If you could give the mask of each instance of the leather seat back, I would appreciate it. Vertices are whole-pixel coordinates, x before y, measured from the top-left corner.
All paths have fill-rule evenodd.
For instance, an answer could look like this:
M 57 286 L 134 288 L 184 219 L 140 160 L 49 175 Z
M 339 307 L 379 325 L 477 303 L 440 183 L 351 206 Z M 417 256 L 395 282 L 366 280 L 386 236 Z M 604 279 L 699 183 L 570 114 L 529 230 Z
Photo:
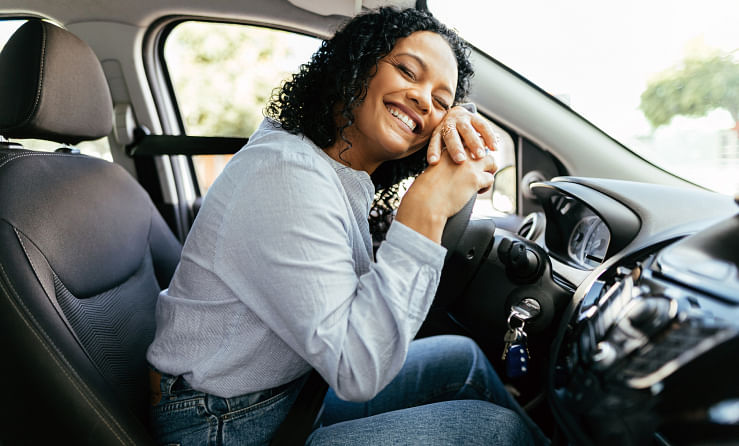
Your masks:
M 5 148 L 0 150 L 0 344 L 8 402 L 0 407 L 1 439 L 11 443 L 67 442 L 97 444 L 145 444 L 151 442 L 146 427 L 148 377 L 145 352 L 154 335 L 154 307 L 159 290 L 167 286 L 179 259 L 180 246 L 143 189 L 123 168 L 107 161 L 68 153 L 47 153 Z M 100 64 L 90 48 L 72 34 L 49 23 L 33 20 L 20 27 L 0 54 L 0 134 L 8 138 L 35 138 L 70 143 L 107 136 L 112 126 L 111 99 Z M 36 429 L 21 421 L 29 414 L 34 414 Z

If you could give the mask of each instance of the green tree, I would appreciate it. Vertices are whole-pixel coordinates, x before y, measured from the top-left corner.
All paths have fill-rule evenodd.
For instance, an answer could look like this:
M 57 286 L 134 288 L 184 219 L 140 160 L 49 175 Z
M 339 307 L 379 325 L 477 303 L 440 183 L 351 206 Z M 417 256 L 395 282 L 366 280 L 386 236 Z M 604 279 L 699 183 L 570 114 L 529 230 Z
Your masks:
M 714 53 L 708 56 L 700 57 L 687 57 L 680 66 L 669 69 L 663 72 L 650 82 L 641 96 L 640 108 L 654 128 L 667 124 L 677 115 L 700 117 L 715 109 L 722 108 L 730 113 L 735 123 L 735 130 L 739 131 L 739 63 L 735 62 L 732 54 Z
M 297 64 L 308 61 L 310 53 L 304 54 L 305 49 L 294 48 L 299 38 L 314 41 L 313 48 L 317 47 L 318 42 L 311 38 L 281 31 L 251 26 L 202 22 L 185 22 L 174 29 L 165 44 L 165 56 L 180 111 L 187 133 L 191 135 L 244 137 L 251 135 L 262 118 L 262 111 L 273 90 L 277 87 L 297 69 Z

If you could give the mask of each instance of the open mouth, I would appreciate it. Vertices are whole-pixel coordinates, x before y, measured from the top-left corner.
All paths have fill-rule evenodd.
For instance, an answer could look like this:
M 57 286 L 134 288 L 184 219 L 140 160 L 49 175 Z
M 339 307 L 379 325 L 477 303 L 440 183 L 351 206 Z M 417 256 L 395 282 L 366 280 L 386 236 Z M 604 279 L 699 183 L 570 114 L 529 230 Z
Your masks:
M 386 107 L 389 112 L 400 121 L 408 127 L 410 131 L 414 133 L 419 133 L 415 130 L 420 130 L 420 125 L 412 118 L 399 109 L 393 106 L 386 104 Z

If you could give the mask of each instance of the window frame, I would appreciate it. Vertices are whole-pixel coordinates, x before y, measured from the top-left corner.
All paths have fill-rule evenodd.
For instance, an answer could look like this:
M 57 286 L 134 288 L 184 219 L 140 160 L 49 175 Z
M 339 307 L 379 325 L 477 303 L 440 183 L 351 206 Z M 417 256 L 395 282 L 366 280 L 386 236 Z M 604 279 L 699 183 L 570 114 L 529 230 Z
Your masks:
M 149 61 L 148 77 L 157 109 L 161 120 L 166 122 L 162 122 L 162 127 L 165 133 L 187 135 L 186 128 L 168 64 L 165 57 L 164 47 L 173 30 L 179 25 L 189 22 L 209 23 L 229 25 L 238 25 L 285 32 L 321 40 L 327 37 L 289 26 L 254 20 L 229 20 L 209 17 L 193 16 L 175 16 L 161 19 L 151 26 L 147 35 L 148 45 L 153 54 Z M 193 190 L 196 197 L 195 200 L 202 199 L 201 187 L 198 180 L 194 163 L 191 156 L 182 156 L 185 160 L 186 165 L 175 171 L 181 172 L 183 167 L 188 171 Z

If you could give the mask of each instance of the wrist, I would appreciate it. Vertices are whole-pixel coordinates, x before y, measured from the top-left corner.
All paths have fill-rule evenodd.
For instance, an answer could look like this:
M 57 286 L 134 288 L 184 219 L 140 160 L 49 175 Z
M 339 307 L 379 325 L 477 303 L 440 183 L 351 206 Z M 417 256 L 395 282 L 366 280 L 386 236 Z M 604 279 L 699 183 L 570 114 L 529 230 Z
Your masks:
M 441 243 L 441 236 L 448 217 L 426 205 L 418 205 L 404 199 L 401 205 L 398 209 L 395 219 L 411 229 L 437 243 Z

